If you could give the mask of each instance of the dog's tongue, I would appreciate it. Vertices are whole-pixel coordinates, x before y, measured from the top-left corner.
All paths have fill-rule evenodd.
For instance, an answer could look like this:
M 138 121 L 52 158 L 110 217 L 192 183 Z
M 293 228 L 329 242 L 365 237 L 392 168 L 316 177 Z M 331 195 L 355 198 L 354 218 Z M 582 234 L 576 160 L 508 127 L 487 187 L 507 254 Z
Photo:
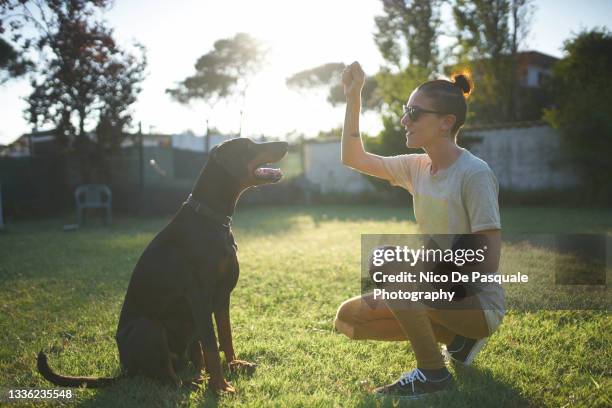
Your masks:
M 261 167 L 262 168 L 258 168 L 255 170 L 255 174 L 257 177 L 268 178 L 278 178 L 282 176 L 282 173 L 280 169 L 275 168 L 271 168 Z

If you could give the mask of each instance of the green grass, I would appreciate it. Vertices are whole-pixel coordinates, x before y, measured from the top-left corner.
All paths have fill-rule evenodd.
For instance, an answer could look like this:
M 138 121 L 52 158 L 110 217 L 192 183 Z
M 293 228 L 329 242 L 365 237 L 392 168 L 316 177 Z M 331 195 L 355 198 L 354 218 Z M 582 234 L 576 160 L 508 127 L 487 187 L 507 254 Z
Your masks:
M 255 406 L 394 406 L 397 402 L 372 398 L 366 388 L 389 382 L 416 364 L 408 342 L 351 341 L 331 330 L 337 305 L 360 292 L 360 233 L 396 233 L 417 232 L 409 208 L 332 206 L 328 207 L 265 208 L 240 210 L 235 218 L 235 233 L 239 247 L 241 277 L 231 299 L 235 343 L 239 357 L 259 363 L 253 376 L 229 376 L 239 393 L 217 399 L 205 389 L 197 392 L 177 391 L 142 378 L 125 379 L 111 388 L 99 390 L 76 390 L 78 404 L 85 406 L 165 406 L 188 405 Z M 113 376 L 120 373 L 114 336 L 117 320 L 132 268 L 149 240 L 164 226 L 168 219 L 119 219 L 109 228 L 90 226 L 75 232 L 62 232 L 59 220 L 11 224 L 0 236 L 0 388 L 55 388 L 40 377 L 35 368 L 35 355 L 40 348 L 48 351 L 51 366 L 61 373 L 76 375 Z M 458 388 L 411 406 L 506 407 L 612 406 L 612 324 L 607 311 L 511 311 L 471 369 L 454 369 Z M 612 232 L 612 213 L 600 210 L 512 208 L 501 212 L 505 231 L 552 232 Z

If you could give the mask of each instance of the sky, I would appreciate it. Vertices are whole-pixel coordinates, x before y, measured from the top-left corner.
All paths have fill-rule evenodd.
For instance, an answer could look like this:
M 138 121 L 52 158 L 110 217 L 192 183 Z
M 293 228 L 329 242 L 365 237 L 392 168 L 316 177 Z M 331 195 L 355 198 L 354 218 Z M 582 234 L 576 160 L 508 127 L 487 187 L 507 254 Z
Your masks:
M 235 101 L 221 102 L 211 110 L 203 103 L 194 103 L 188 106 L 172 101 L 164 91 L 193 73 L 196 60 L 211 50 L 216 39 L 233 37 L 237 32 L 246 32 L 259 39 L 269 48 L 268 62 L 252 82 L 245 101 L 242 129 L 242 136 L 258 136 L 262 134 L 283 138 L 288 134 L 303 134 L 308 137 L 341 125 L 343 120 L 343 107 L 334 108 L 325 101 L 325 92 L 298 92 L 285 87 L 286 78 L 297 72 L 329 62 L 361 62 L 367 75 L 375 73 L 383 62 L 373 40 L 374 16 L 382 14 L 381 0 L 311 0 L 307 1 L 247 0 L 178 0 L 170 3 L 163 0 L 115 0 L 114 7 L 103 15 L 121 45 L 128 47 L 136 41 L 147 47 L 148 69 L 142 92 L 133 108 L 134 124 L 141 123 L 144 132 L 175 134 L 190 130 L 200 135 L 205 132 L 206 122 L 226 133 L 237 133 L 240 127 L 240 104 Z M 610 28 L 612 17 L 612 0 L 536 0 L 530 35 L 521 49 L 535 50 L 561 58 L 563 41 L 581 30 L 597 26 Z M 32 129 L 22 117 L 26 104 L 23 98 L 29 94 L 28 80 L 14 80 L 0 86 L 0 144 L 6 144 Z M 381 127 L 380 119 L 371 113 L 362 118 L 361 130 L 374 135 Z M 449 10 L 442 12 L 443 30 L 452 28 Z M 452 38 L 441 36 L 441 46 L 449 45 Z

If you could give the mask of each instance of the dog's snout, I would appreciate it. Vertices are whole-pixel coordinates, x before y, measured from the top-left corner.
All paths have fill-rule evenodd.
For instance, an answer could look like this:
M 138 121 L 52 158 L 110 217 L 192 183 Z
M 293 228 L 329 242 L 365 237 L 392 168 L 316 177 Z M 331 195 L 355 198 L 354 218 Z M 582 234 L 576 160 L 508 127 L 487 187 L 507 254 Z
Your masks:
M 275 143 L 279 143 L 279 148 L 283 153 L 283 155 L 287 153 L 288 152 L 288 148 L 289 146 L 287 142 L 277 142 Z
M 263 153 L 271 156 L 267 158 L 267 161 L 271 161 L 275 162 L 280 160 L 287 154 L 289 146 L 287 142 L 281 141 L 276 142 L 272 142 L 260 143 L 259 147 Z

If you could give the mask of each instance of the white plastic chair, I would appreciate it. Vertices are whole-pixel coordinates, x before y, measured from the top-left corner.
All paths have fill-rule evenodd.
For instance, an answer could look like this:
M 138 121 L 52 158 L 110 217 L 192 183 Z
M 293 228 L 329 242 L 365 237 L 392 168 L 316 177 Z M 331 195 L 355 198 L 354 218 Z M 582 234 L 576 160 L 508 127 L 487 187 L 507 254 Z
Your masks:
M 112 192 L 108 186 L 101 184 L 85 184 L 77 187 L 75 191 L 75 198 L 77 210 L 77 220 L 79 225 L 81 225 L 83 220 L 83 211 L 87 208 L 104 208 L 106 212 L 105 224 L 110 224 L 112 219 Z

